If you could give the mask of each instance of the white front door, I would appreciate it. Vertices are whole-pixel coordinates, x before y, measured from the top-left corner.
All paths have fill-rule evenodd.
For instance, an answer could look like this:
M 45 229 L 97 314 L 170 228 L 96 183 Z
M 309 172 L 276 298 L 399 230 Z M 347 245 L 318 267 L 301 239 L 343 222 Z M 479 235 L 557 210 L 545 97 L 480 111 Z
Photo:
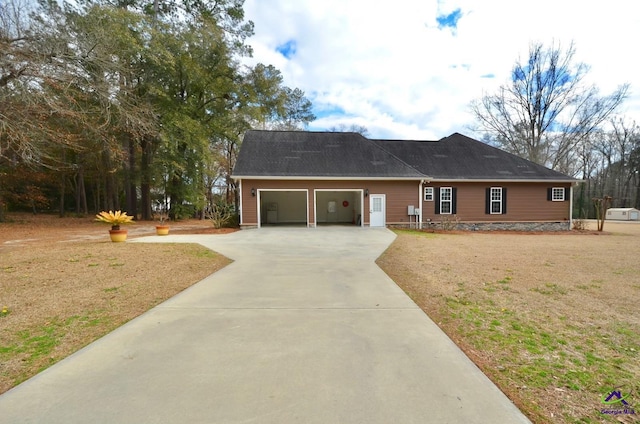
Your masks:
M 370 227 L 385 227 L 385 195 L 375 195 L 371 194 L 370 197 Z

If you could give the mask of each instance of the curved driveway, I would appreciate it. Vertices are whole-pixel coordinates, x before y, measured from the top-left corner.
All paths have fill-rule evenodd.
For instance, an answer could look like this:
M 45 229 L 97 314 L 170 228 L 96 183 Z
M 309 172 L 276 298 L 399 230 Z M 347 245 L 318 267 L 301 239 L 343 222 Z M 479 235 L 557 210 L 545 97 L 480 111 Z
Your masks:
M 232 258 L 235 262 L 0 397 L 0 421 L 4 423 L 279 423 L 386 423 L 525 423 L 529 422 L 439 329 L 373 262 L 395 238 L 393 233 L 385 229 L 338 227 L 318 228 L 265 228 L 214 236 L 141 237 L 137 242 L 196 242 Z

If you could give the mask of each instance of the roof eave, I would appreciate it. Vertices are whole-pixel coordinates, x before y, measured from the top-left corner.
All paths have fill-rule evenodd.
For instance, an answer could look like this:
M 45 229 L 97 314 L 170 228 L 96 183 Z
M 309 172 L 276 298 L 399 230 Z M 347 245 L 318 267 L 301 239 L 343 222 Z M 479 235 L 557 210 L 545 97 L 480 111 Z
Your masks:
M 580 183 L 585 181 L 583 180 L 571 179 L 562 179 L 524 178 L 492 178 L 494 179 L 486 178 L 480 178 L 476 179 L 472 178 L 431 178 L 433 179 L 425 178 L 430 182 L 478 182 L 487 183 L 489 182 L 494 183 L 499 182 L 520 183 L 524 182 L 531 183 L 570 183 L 575 184 Z
M 231 178 L 237 181 L 242 179 L 249 180 L 247 179 L 256 180 L 315 180 L 313 181 L 322 180 L 334 180 L 338 181 L 345 180 L 369 180 L 384 181 L 388 180 L 399 181 L 418 181 L 429 180 L 429 177 L 425 176 L 403 177 L 381 177 L 359 176 L 261 176 L 239 175 L 232 175 Z
M 492 179 L 486 178 L 434 178 L 426 176 L 406 177 L 378 177 L 356 176 L 261 176 L 239 175 L 232 175 L 231 179 L 238 180 L 309 180 L 315 181 L 322 180 L 347 181 L 352 180 L 394 181 L 422 181 L 427 183 L 440 182 L 458 182 L 495 183 L 499 182 L 514 183 L 570 183 L 574 185 L 585 181 L 576 179 L 546 179 L 536 178 L 530 179 L 518 178 L 502 179 L 496 178 Z

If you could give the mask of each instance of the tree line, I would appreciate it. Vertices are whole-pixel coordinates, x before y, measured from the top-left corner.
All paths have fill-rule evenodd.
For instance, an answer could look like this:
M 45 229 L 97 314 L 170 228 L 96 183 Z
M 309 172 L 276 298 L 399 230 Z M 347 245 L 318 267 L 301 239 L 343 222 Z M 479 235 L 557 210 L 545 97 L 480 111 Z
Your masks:
M 548 46 L 541 43 L 532 43 L 525 59 L 518 59 L 512 69 L 511 78 L 494 93 L 486 93 L 470 105 L 478 125 L 475 129 L 485 134 L 484 141 L 517 155 L 584 181 L 574 192 L 574 218 L 595 218 L 594 200 L 611 197 L 611 207 L 640 207 L 640 128 L 633 120 L 615 113 L 628 95 L 629 85 L 624 83 L 612 92 L 603 95 L 595 84 L 588 82 L 589 66 L 575 60 L 576 47 L 573 43 L 565 47 L 555 42 Z
M 236 186 L 230 177 L 245 130 L 252 129 L 304 129 L 314 118 L 310 103 L 302 90 L 285 86 L 280 71 L 270 65 L 244 66 L 241 59 L 252 55 L 248 40 L 253 34 L 253 23 L 244 19 L 243 0 L 81 0 L 69 4 L 52 0 L 9 0 L 0 4 L 0 222 L 6 209 L 56 210 L 62 215 L 69 212 L 81 214 L 120 209 L 144 220 L 152 219 L 155 210 L 162 209 L 173 218 L 192 216 L 218 203 L 237 204 Z M 485 141 L 512 153 L 585 181 L 574 192 L 574 216 L 594 218 L 593 199 L 612 197 L 612 207 L 640 207 L 640 126 L 616 112 L 628 95 L 629 84 L 622 84 L 612 92 L 602 95 L 596 85 L 588 82 L 589 66 L 575 61 L 575 45 L 532 43 L 527 56 L 514 62 L 510 79 L 494 93 L 486 93 L 470 105 Z M 353 130 L 366 133 L 364 126 Z
M 243 0 L 82 0 L 66 4 L 53 0 L 9 0 L 0 4 L 0 221 L 8 205 L 14 209 L 53 210 L 82 214 L 121 209 L 144 220 L 152 219 L 155 209 L 165 209 L 173 219 L 192 215 L 218 201 L 233 203 L 237 192 L 230 176 L 244 132 L 249 128 L 303 129 L 313 118 L 311 103 L 300 89 L 285 86 L 280 71 L 271 65 L 259 64 L 251 67 L 242 65 L 241 59 L 252 55 L 248 39 L 253 33 L 253 23 L 244 19 Z

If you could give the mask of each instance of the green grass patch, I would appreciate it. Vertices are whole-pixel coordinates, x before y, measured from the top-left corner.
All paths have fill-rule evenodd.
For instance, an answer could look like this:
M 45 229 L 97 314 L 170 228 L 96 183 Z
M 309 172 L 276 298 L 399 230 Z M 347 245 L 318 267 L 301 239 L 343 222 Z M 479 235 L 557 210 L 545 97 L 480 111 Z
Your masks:
M 21 362 L 29 367 L 22 371 L 13 375 L 13 384 L 17 385 L 34 375 L 32 369 L 37 373 L 42 371 L 63 358 L 55 349 L 63 343 L 70 333 L 78 331 L 77 328 L 90 328 L 105 325 L 113 326 L 110 318 L 103 316 L 104 311 L 97 311 L 90 315 L 76 315 L 62 319 L 58 317 L 52 318 L 45 324 L 33 328 L 20 330 L 9 335 L 9 341 L 0 345 L 0 363 L 9 361 L 11 359 L 20 358 Z
M 640 274 L 640 270 L 637 268 L 619 268 L 621 269 L 617 269 L 612 272 L 615 275 L 634 275 L 632 276 L 638 275 L 639 272 Z
M 507 276 L 502 279 L 497 281 L 498 284 L 509 284 L 511 282 L 512 278 L 511 276 Z
M 47 324 L 30 330 L 22 330 L 15 333 L 15 342 L 0 347 L 0 356 L 6 354 L 14 355 L 15 354 L 25 354 L 25 361 L 32 362 L 42 357 L 48 356 L 59 342 L 61 336 L 59 331 L 62 325 L 59 320 L 55 320 Z
M 545 283 L 545 285 L 540 287 L 532 288 L 531 291 L 539 293 L 545 295 L 566 295 L 568 291 L 564 288 L 554 283 Z
M 104 292 L 107 293 L 117 292 L 122 286 L 118 286 L 116 287 L 111 287 L 103 289 Z
M 501 279 L 494 282 L 488 282 L 484 284 L 482 289 L 486 292 L 493 293 L 499 290 L 506 291 L 510 290 L 509 284 L 512 282 L 513 278 L 510 276 L 506 276 Z
M 213 251 L 204 247 L 196 245 L 195 245 L 187 252 L 191 255 L 195 257 L 202 258 L 213 258 L 217 257 L 217 253 Z
M 640 331 L 628 323 L 620 322 L 609 328 L 597 331 L 571 324 L 564 316 L 546 325 L 544 321 L 519 317 L 517 313 L 507 310 L 497 310 L 492 301 L 467 298 L 446 298 L 446 304 L 459 333 L 474 349 L 495 352 L 511 352 L 510 358 L 501 362 L 509 371 L 509 380 L 523 382 L 529 387 L 541 388 L 552 387 L 576 391 L 588 390 L 598 392 L 602 390 L 603 385 L 622 384 L 632 384 L 634 377 L 627 367 L 638 359 Z M 555 287 L 544 287 L 552 293 L 557 291 Z

